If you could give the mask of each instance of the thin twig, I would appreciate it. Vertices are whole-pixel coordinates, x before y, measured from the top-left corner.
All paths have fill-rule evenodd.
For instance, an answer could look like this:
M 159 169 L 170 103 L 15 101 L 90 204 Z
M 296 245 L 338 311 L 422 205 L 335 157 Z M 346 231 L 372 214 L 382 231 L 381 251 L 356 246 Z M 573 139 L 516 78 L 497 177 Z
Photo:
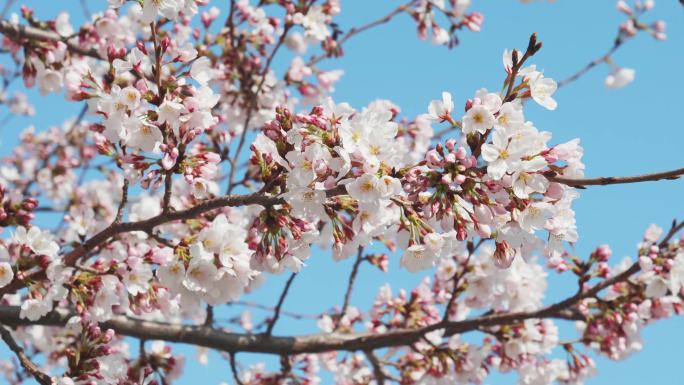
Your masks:
M 337 44 L 338 48 L 351 38 L 365 31 L 389 22 L 397 15 L 409 9 L 412 5 L 417 3 L 417 0 L 412 0 L 399 6 L 386 15 L 361 26 L 351 28 L 343 37 L 338 40 Z M 307 63 L 307 66 L 313 66 L 330 55 L 326 53 L 311 58 Z
M 344 298 L 343 305 L 340 312 L 340 318 L 344 316 L 349 306 L 351 299 L 353 288 L 357 274 L 358 274 L 359 268 L 364 259 L 363 254 L 364 248 L 360 246 L 358 249 L 357 257 L 352 268 L 348 281 L 346 292 Z
M 80 0 L 82 10 L 86 19 L 90 19 L 92 18 L 92 14 L 87 4 L 87 0 Z
M 238 161 L 243 149 L 254 110 L 258 108 L 258 97 L 265 83 L 267 73 L 278 51 L 285 41 L 288 33 L 292 26 L 291 24 L 286 24 L 280 37 L 267 59 L 263 69 L 259 76 L 260 76 L 260 81 L 255 91 L 251 95 L 247 108 L 246 117 L 243 126 L 243 130 L 240 136 L 237 148 L 234 155 L 230 160 L 231 167 L 229 175 L 227 194 L 231 194 L 236 185 L 234 182 L 235 175 L 237 168 Z
M 38 178 L 38 172 L 48 167 L 50 159 L 54 156 L 57 155 L 62 147 L 61 145 L 56 145 L 44 158 L 39 167 L 35 171 L 34 178 L 31 180 L 29 180 L 22 190 L 22 195 L 27 195 L 29 192 L 33 184 L 37 182 Z M 69 137 L 79 125 L 82 121 L 88 109 L 88 105 L 84 103 L 84 104 L 76 119 L 73 122 L 65 133 L 65 137 Z
M 141 338 L 139 341 L 139 357 L 140 365 L 142 366 L 146 366 L 147 362 L 147 357 L 145 348 L 145 344 L 146 340 Z
M 235 381 L 237 385 L 244 385 L 242 381 L 240 379 L 238 375 L 237 367 L 235 357 L 235 353 L 230 351 L 229 356 L 229 360 L 232 374 Z
M 115 224 L 121 224 L 123 217 L 123 213 L 128 200 L 128 195 L 129 183 L 128 179 L 124 178 L 122 185 L 121 201 L 120 201 L 114 221 Z
M 147 233 L 149 237 L 158 243 L 167 247 L 171 248 L 175 248 L 176 246 L 171 240 L 164 238 L 152 230 L 148 230 Z
M 101 60 L 106 60 L 94 49 L 85 48 L 77 42 L 73 42 L 68 38 L 61 36 L 55 32 L 48 31 L 24 25 L 16 25 L 4 20 L 0 20 L 0 32 L 9 38 L 15 40 L 23 39 L 23 38 L 47 41 L 59 41 L 64 43 L 69 51 L 82 56 L 86 56 Z
M 372 350 L 364 350 L 364 353 L 371 364 L 373 368 L 374 375 L 377 385 L 384 385 L 386 378 L 386 374 L 383 369 L 381 364 L 377 357 L 374 354 Z
M 557 83 L 558 87 L 562 87 L 568 84 L 577 80 L 581 77 L 600 64 L 605 62 L 622 46 L 625 40 L 619 36 L 613 45 L 610 50 L 603 55 L 593 60 L 586 65 L 581 69 L 572 75 L 562 80 Z
M 449 316 L 454 303 L 456 300 L 460 292 L 460 285 L 461 281 L 469 269 L 469 263 L 471 258 L 481 245 L 484 243 L 485 239 L 481 238 L 473 247 L 471 242 L 468 256 L 462 266 L 461 271 L 457 274 L 455 274 L 454 281 L 453 285 L 454 285 L 450 298 L 445 308 L 443 319 L 444 321 L 448 321 Z
M 289 291 L 291 285 L 293 281 L 297 274 L 298 273 L 292 273 L 288 279 L 275 308 L 275 311 L 272 319 L 269 323 L 265 334 L 270 336 L 276 323 L 279 318 L 281 309 L 285 299 Z
M 205 326 L 212 327 L 214 322 L 214 315 L 213 306 L 209 305 L 207 305 L 206 310 L 206 315 L 204 323 Z
M 684 175 L 684 167 L 672 170 L 633 176 L 611 177 L 583 178 L 568 178 L 560 176 L 547 176 L 547 180 L 575 187 L 581 186 L 600 185 L 626 184 L 652 181 L 665 180 L 663 179 L 672 180 L 677 179 L 682 175 Z
M 0 334 L 3 340 L 12 351 L 14 352 L 23 368 L 36 379 L 36 381 L 42 385 L 48 385 L 52 384 L 51 377 L 45 373 L 41 371 L 39 367 L 34 363 L 30 359 L 25 353 L 23 348 L 19 346 L 9 330 L 0 324 Z
M 235 301 L 228 304 L 248 307 L 262 310 L 271 312 L 275 312 L 277 310 L 273 307 L 264 305 L 249 301 Z M 295 319 L 310 319 L 315 320 L 320 318 L 322 314 L 301 314 L 283 310 L 280 311 L 281 316 L 286 316 Z
M 681 230 L 684 229 L 684 221 L 683 221 L 679 223 L 678 224 L 676 220 L 673 220 L 670 230 L 668 232 L 663 238 L 659 244 L 659 248 L 663 248 L 669 243 L 673 236 Z
M 13 5 L 16 1 L 17 0 L 6 0 L 6 1 L 5 5 L 0 13 L 0 19 L 5 19 L 8 13 Z

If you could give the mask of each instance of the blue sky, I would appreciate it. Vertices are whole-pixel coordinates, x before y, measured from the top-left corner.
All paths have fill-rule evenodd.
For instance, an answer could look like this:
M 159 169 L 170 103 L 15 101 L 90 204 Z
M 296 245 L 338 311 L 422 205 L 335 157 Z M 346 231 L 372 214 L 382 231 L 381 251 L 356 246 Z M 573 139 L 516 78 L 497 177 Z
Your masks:
M 426 111 L 428 103 L 446 90 L 453 94 L 458 109 L 479 88 L 499 89 L 502 81 L 501 54 L 505 48 L 524 47 L 530 34 L 535 31 L 545 46 L 532 60 L 552 78 L 563 79 L 609 48 L 623 16 L 615 11 L 615 2 L 603 0 L 560 0 L 553 4 L 542 2 L 524 5 L 514 0 L 474 0 L 472 8 L 486 15 L 482 33 L 461 32 L 461 45 L 451 50 L 417 40 L 414 23 L 405 15 L 349 41 L 342 59 L 323 62 L 323 68 L 343 68 L 345 72 L 334 97 L 338 102 L 347 101 L 358 108 L 378 98 L 390 99 L 401 107 L 404 115 L 410 117 Z M 644 34 L 628 42 L 615 56 L 616 64 L 637 69 L 636 81 L 623 90 L 607 90 L 602 83 L 609 70 L 605 64 L 557 93 L 558 109 L 552 112 L 530 105 L 525 114 L 539 128 L 553 133 L 552 144 L 579 137 L 585 150 L 586 175 L 591 176 L 630 175 L 684 166 L 684 126 L 681 122 L 684 57 L 684 11 L 676 0 L 660 0 L 645 20 L 664 19 L 668 24 L 668 41 L 659 42 Z M 666 227 L 673 218 L 684 219 L 684 209 L 680 206 L 684 185 L 683 181 L 665 181 L 655 183 L 588 188 L 575 205 L 580 236 L 576 251 L 584 257 L 599 244 L 610 243 L 616 263 L 624 255 L 634 255 L 635 246 L 650 222 Z M 684 336 L 681 318 L 674 318 L 647 328 L 644 333 L 645 349 L 625 361 L 616 363 L 599 358 L 599 376 L 589 381 L 591 385 L 620 383 L 626 385 L 641 384 L 645 375 L 652 384 L 674 384 L 679 373 Z M 320 313 L 333 302 L 341 302 L 352 260 L 334 264 L 325 252 L 317 252 L 309 261 L 309 265 L 295 281 L 286 305 L 287 310 L 305 313 Z M 38 114 L 30 119 L 14 119 L 2 129 L 0 154 L 8 154 L 18 132 L 30 123 L 41 129 L 78 113 L 79 106 L 65 103 L 60 95 L 42 98 L 31 92 Z M 413 287 L 419 278 L 398 269 L 398 259 L 392 259 L 390 276 L 381 274 L 366 266 L 362 269 L 352 302 L 366 309 L 382 282 L 391 281 L 395 289 Z M 386 13 L 400 3 L 394 0 L 348 0 L 342 2 L 343 13 L 338 21 L 342 29 L 362 24 Z M 199 379 L 208 384 L 229 380 L 229 366 L 213 353 L 209 369 L 191 363 L 181 384 L 194 384 Z M 70 10 L 76 22 L 82 18 L 77 0 L 50 1 L 34 0 L 24 2 L 36 8 L 39 17 L 52 17 L 60 10 Z M 268 280 L 262 290 L 246 298 L 266 304 L 275 304 L 286 276 Z M 296 334 L 315 330 L 312 322 L 284 319 L 276 327 L 275 334 Z M 574 293 L 574 283 L 567 280 L 556 281 L 551 274 L 547 302 Z M 514 383 L 514 377 L 496 375 L 486 382 L 493 385 Z M 89 1 L 92 10 L 104 5 L 105 1 Z M 235 308 L 220 312 L 219 317 L 235 315 Z M 181 348 L 189 356 L 195 355 L 193 349 Z M 243 355 L 250 361 L 257 357 Z

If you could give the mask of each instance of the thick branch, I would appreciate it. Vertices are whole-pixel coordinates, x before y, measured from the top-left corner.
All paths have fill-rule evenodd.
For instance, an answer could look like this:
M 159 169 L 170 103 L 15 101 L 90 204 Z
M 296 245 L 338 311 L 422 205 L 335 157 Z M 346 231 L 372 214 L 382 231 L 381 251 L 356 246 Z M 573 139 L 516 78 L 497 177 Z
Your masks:
M 102 324 L 102 328 L 111 328 L 119 334 L 139 338 L 164 340 L 170 342 L 191 344 L 227 352 L 249 352 L 284 355 L 344 350 L 348 351 L 369 350 L 387 347 L 407 346 L 419 340 L 428 332 L 444 328 L 446 336 L 477 330 L 482 327 L 508 324 L 530 319 L 554 318 L 565 319 L 582 319 L 572 315 L 572 307 L 583 299 L 594 296 L 602 290 L 618 282 L 626 280 L 641 269 L 637 262 L 627 270 L 603 281 L 592 288 L 557 303 L 532 312 L 521 312 L 487 315 L 462 321 L 442 322 L 415 329 L 396 329 L 382 334 L 372 333 L 343 334 L 337 333 L 281 337 L 264 334 L 246 334 L 230 333 L 203 326 L 171 324 L 134 319 L 123 316 L 118 316 Z M 19 317 L 20 308 L 16 306 L 0 306 L 0 322 L 10 325 L 36 325 L 64 326 L 73 314 L 62 310 L 54 311 L 34 323 Z
M 96 50 L 85 48 L 76 42 L 74 42 L 67 38 L 60 35 L 55 32 L 48 31 L 24 25 L 16 25 L 4 20 L 0 21 L 0 32 L 13 40 L 28 39 L 32 39 L 46 41 L 63 42 L 67 47 L 69 51 L 73 53 L 98 59 L 105 60 Z
M 528 319 L 554 318 L 571 320 L 583 318 L 574 311 L 573 307 L 583 299 L 596 296 L 600 291 L 612 285 L 626 280 L 640 270 L 639 264 L 635 263 L 625 271 L 602 281 L 589 289 L 578 293 L 564 300 L 532 312 L 520 312 L 486 315 L 463 321 L 437 323 L 422 328 L 393 330 L 383 334 L 372 333 L 342 334 L 337 333 L 283 337 L 277 337 L 265 334 L 244 334 L 230 333 L 204 326 L 171 324 L 134 319 L 123 316 L 118 316 L 109 321 L 103 323 L 101 327 L 114 329 L 118 334 L 140 338 L 155 339 L 206 347 L 231 353 L 240 352 L 249 352 L 284 355 L 342 350 L 351 351 L 370 351 L 374 349 L 409 345 L 421 339 L 426 333 L 443 328 L 446 336 L 478 330 L 484 327 L 515 323 Z M 35 322 L 19 318 L 20 306 L 0 306 L 0 322 L 9 325 L 35 325 L 64 326 L 73 314 L 63 310 L 56 310 Z M 672 227 L 660 243 L 661 247 L 666 245 L 674 235 L 684 227 L 684 222 L 679 223 L 673 222 Z

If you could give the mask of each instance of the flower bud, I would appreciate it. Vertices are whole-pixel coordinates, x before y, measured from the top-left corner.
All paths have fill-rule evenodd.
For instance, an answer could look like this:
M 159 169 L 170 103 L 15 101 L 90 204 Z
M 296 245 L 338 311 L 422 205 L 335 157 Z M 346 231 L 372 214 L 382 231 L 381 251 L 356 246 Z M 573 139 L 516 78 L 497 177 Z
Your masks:
M 616 7 L 617 10 L 629 16 L 632 15 L 632 11 L 625 1 L 621 0 L 617 2 Z
M 493 255 L 493 260 L 495 265 L 500 268 L 505 269 L 509 268 L 513 261 L 515 256 L 515 252 L 508 244 L 505 240 L 496 243 L 496 249 Z

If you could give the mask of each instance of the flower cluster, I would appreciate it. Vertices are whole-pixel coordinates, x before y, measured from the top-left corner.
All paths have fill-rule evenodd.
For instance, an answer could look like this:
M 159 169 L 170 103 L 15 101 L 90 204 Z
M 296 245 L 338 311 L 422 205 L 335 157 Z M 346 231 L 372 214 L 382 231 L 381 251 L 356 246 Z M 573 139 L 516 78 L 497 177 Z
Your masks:
M 67 101 L 83 105 L 77 118 L 47 129 L 28 127 L 0 167 L 0 306 L 0 323 L 18 327 L 0 331 L 5 342 L 17 337 L 31 356 L 18 352 L 21 365 L 3 360 L 1 368 L 9 383 L 19 383 L 31 376 L 57 384 L 168 384 L 181 373 L 185 359 L 161 340 L 198 344 L 198 362 L 207 363 L 207 348 L 223 350 L 241 384 L 318 384 L 328 370 L 338 385 L 366 385 L 390 380 L 407 385 L 483 383 L 492 371 L 519 373 L 519 384 L 581 383 L 595 372 L 591 351 L 619 360 L 641 348 L 640 330 L 653 321 L 683 312 L 684 241 L 672 239 L 684 225 L 675 223 L 669 233 L 650 227 L 638 249 L 638 261 L 611 266 L 611 248 L 602 245 L 584 260 L 567 251 L 578 239 L 573 203 L 586 180 L 579 139 L 553 145 L 551 136 L 526 118 L 532 108 L 555 110 L 559 84 L 530 62 L 542 47 L 533 33 L 525 49 L 504 51 L 501 92 L 480 89 L 460 101 L 446 91 L 419 116 L 408 117 L 390 100 L 378 99 L 361 108 L 334 101 L 332 94 L 344 71 L 323 69 L 319 62 L 343 54 L 343 44 L 357 34 L 406 12 L 417 24 L 419 37 L 453 47 L 462 28 L 479 32 L 485 16 L 470 9 L 471 0 L 414 0 L 379 19 L 345 32 L 335 19 L 341 11 L 340 0 L 231 1 L 227 10 L 211 7 L 208 0 L 109 0 L 109 7 L 76 28 L 66 12 L 42 22 L 28 6 L 1 24 L 2 46 L 15 68 L 0 66 L 0 101 L 15 115 L 31 116 L 35 112 L 27 94 L 8 88 L 15 78 L 42 94 L 63 94 Z M 334 262 L 356 256 L 343 305 L 309 317 L 317 320 L 321 334 L 301 337 L 272 336 L 291 283 L 318 254 L 315 248 L 328 249 Z M 367 312 L 349 302 L 358 270 L 368 262 L 384 273 L 398 269 L 420 274 L 420 283 L 411 291 L 382 286 Z M 269 276 L 292 272 L 275 307 L 253 306 L 270 313 L 261 323 L 247 311 L 225 321 L 226 304 L 252 306 L 243 296 L 260 287 Z M 630 19 L 621 26 L 615 48 L 640 30 L 664 40 L 665 23 L 644 24 L 638 19 L 654 5 L 649 1 L 617 6 Z M 551 273 L 576 277 L 581 290 L 564 301 L 545 307 L 544 298 Z M 244 369 L 235 364 L 235 353 L 244 351 L 278 353 L 282 370 L 274 371 L 260 363 Z M 616 89 L 632 81 L 635 72 L 617 67 L 606 82 Z M 579 339 L 563 341 L 557 319 L 576 321 Z M 245 334 L 226 334 L 224 322 L 239 325 Z M 292 56 L 274 66 L 280 47 L 288 48 Z M 135 355 L 126 336 L 142 337 Z M 470 331 L 481 333 L 469 340 L 462 335 Z M 563 349 L 569 360 L 553 358 Z M 31 364 L 34 353 L 42 366 Z
M 432 35 L 431 41 L 435 44 L 442 45 L 446 45 L 450 48 L 458 44 L 458 39 L 455 32 L 465 27 L 474 32 L 480 32 L 484 19 L 484 15 L 478 12 L 466 12 L 471 4 L 471 0 L 454 0 L 450 1 L 440 0 L 423 0 L 415 2 L 415 9 L 409 12 L 416 22 L 418 30 L 418 36 L 422 39 L 426 39 L 430 31 Z M 444 18 L 446 22 L 441 25 L 439 20 L 440 16 Z

